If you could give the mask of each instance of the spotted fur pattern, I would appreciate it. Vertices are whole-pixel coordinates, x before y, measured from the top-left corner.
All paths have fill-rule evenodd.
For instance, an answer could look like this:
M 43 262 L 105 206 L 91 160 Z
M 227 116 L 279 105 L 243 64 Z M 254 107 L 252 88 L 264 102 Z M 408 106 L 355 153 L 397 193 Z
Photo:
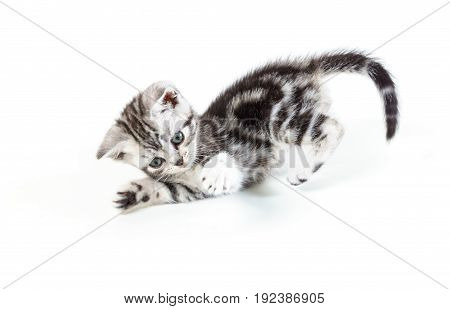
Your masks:
M 380 63 L 360 52 L 336 52 L 311 57 L 272 62 L 249 73 L 222 92 L 202 115 L 197 114 L 175 86 L 167 82 L 155 83 L 134 98 L 125 108 L 120 117 L 108 132 L 97 154 L 98 158 L 106 156 L 132 164 L 147 174 L 146 178 L 132 183 L 119 192 L 119 207 L 127 209 L 158 204 L 190 201 L 223 194 L 231 193 L 261 182 L 273 171 L 285 171 L 289 182 L 293 185 L 301 184 L 320 168 L 338 145 L 343 135 L 343 127 L 328 114 L 330 101 L 324 94 L 321 84 L 326 76 L 342 72 L 353 72 L 369 76 L 377 87 L 383 100 L 387 130 L 385 135 L 389 141 L 396 132 L 398 116 L 398 106 L 394 83 L 389 74 Z M 152 161 L 156 156 L 164 162 L 159 168 L 152 167 Z M 182 131 L 183 141 L 179 144 L 174 144 L 174 135 Z

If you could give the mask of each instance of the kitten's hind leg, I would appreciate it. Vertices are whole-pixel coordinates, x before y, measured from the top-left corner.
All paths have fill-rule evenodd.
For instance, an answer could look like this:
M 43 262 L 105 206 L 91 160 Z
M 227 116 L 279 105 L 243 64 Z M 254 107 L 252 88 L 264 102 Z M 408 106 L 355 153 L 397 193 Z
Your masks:
M 336 120 L 324 115 L 320 115 L 323 117 L 323 121 L 321 125 L 313 128 L 310 135 L 313 152 L 314 165 L 312 167 L 312 173 L 314 173 L 322 166 L 335 150 L 340 143 L 344 134 L 344 129 L 342 125 Z
M 292 185 L 298 185 L 307 181 L 311 175 L 320 169 L 339 144 L 343 136 L 344 132 L 343 126 L 338 121 L 323 114 L 318 114 L 312 121 L 309 130 L 307 130 L 301 140 L 296 156 L 300 156 L 300 160 L 297 160 L 294 165 L 289 167 L 288 180 Z

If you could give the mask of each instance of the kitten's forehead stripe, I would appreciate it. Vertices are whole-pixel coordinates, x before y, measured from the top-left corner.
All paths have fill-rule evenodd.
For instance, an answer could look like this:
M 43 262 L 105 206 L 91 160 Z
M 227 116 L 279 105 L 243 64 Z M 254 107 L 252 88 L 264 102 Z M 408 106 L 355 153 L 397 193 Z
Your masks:
M 133 119 L 137 122 L 139 122 L 139 125 L 142 127 L 140 128 L 142 131 L 146 131 L 148 130 L 154 133 L 158 132 L 157 131 L 155 128 L 145 121 L 145 119 L 141 117 L 137 117 L 136 115 L 132 115 Z
M 122 128 L 123 129 L 137 141 L 139 141 L 139 139 L 134 133 L 128 125 L 127 123 L 121 120 L 117 120 L 116 122 L 118 126 Z
M 147 122 L 148 121 L 144 119 L 146 118 L 143 118 L 141 119 L 143 123 L 147 128 L 148 129 L 156 134 L 154 135 L 156 136 L 158 132 L 158 131 L 154 126 Z
M 117 121 L 137 142 L 143 146 L 147 146 L 152 149 L 157 150 L 161 148 L 162 146 L 159 141 L 155 136 L 157 131 L 153 126 L 146 122 L 143 116 L 139 116 L 141 110 L 136 109 L 136 103 L 139 108 L 139 100 L 143 101 L 141 96 L 136 96 L 125 108 L 122 114 L 122 120 Z
M 139 125 L 139 121 L 137 120 L 135 116 L 130 113 L 127 113 L 126 116 L 127 123 L 134 133 L 139 136 L 139 141 L 141 141 L 145 140 L 145 133 L 141 126 Z

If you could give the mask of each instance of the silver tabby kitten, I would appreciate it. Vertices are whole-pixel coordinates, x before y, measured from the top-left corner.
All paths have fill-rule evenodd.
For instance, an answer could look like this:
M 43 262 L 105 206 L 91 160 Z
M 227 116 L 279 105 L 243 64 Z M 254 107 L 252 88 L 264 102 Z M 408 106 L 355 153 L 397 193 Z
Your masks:
M 308 58 L 273 62 L 254 70 L 236 82 L 217 97 L 202 116 L 197 114 L 175 86 L 166 82 L 155 83 L 134 98 L 125 108 L 120 117 L 108 131 L 97 153 L 97 159 L 107 156 L 133 165 L 146 173 L 147 177 L 132 182 L 119 193 L 119 208 L 127 209 L 165 203 L 184 202 L 235 192 L 260 182 L 274 170 L 286 167 L 287 179 L 294 186 L 304 182 L 321 167 L 339 143 L 343 135 L 343 127 L 326 113 L 331 102 L 323 95 L 320 83 L 326 75 L 341 72 L 354 72 L 367 74 L 377 86 L 383 100 L 387 127 L 386 137 L 391 140 L 397 128 L 398 108 L 395 86 L 388 72 L 376 61 L 359 52 L 336 52 Z

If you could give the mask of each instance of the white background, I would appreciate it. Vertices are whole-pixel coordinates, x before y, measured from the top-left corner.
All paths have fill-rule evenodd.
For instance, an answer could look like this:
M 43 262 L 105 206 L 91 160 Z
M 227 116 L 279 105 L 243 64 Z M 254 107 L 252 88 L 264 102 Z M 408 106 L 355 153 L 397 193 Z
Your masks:
M 450 98 L 448 90 L 449 20 L 449 5 L 374 52 L 395 76 L 401 103 L 400 129 L 397 137 L 387 145 L 380 99 L 371 81 L 358 75 L 341 75 L 326 83 L 335 102 L 333 109 L 346 127 L 346 136 L 333 157 L 312 180 L 296 190 L 320 205 L 322 209 L 273 179 L 254 189 L 231 196 L 187 204 L 149 208 L 113 219 L 31 273 L 0 292 L 0 308 L 16 308 L 33 305 L 40 308 L 125 307 L 122 295 L 182 294 L 241 295 L 242 304 L 228 307 L 258 307 L 252 295 L 258 292 L 325 292 L 325 303 L 314 308 L 377 308 L 412 307 L 449 308 L 448 290 L 398 258 L 404 259 L 442 284 L 450 286 L 450 235 L 449 158 Z M 3 287 L 116 215 L 112 202 L 116 187 L 142 175 L 138 171 L 110 160 L 95 161 L 95 152 L 107 129 L 136 90 L 77 53 L 9 9 L 0 4 L 0 204 L 0 283 Z M 371 51 L 445 3 L 440 1 L 407 2 L 381 1 L 327 1 L 224 1 L 220 2 L 172 1 L 6 1 L 6 3 L 141 90 L 161 78 L 172 80 L 200 113 L 220 91 L 243 73 L 267 60 L 341 48 L 354 48 Z M 166 304 L 152 307 L 169 308 Z

